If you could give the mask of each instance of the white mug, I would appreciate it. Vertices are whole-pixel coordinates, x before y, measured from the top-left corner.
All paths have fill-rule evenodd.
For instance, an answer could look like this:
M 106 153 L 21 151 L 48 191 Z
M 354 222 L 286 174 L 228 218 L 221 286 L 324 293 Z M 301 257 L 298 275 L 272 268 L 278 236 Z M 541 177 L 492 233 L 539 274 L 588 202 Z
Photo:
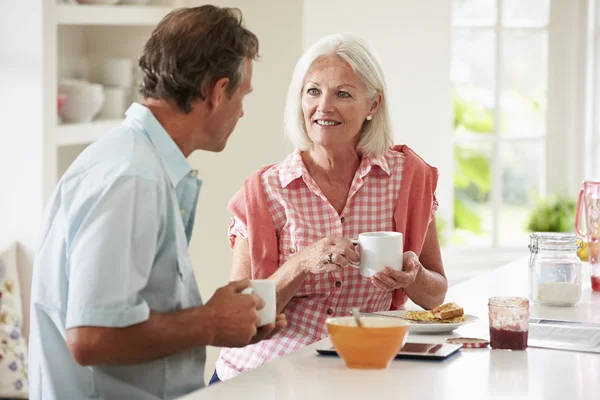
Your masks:
M 275 323 L 276 319 L 276 285 L 274 280 L 261 279 L 259 280 L 250 280 L 250 286 L 242 291 L 242 294 L 254 294 L 262 298 L 266 305 L 261 309 L 257 311 L 260 318 L 260 322 L 259 327 L 272 323 Z
M 352 243 L 360 245 L 360 265 L 350 263 L 351 266 L 360 270 L 360 274 L 364 277 L 370 277 L 388 266 L 397 271 L 401 271 L 403 267 L 403 234 L 399 232 L 388 232 L 382 231 L 380 232 L 367 232 L 359 234 L 358 240 L 352 240 Z
M 106 86 L 116 86 L 125 88 L 129 88 L 132 86 L 133 82 L 134 67 L 133 60 L 128 58 L 106 58 L 103 63 L 103 74 L 102 83 Z
M 108 119 L 117 119 L 124 118 L 124 114 L 127 106 L 126 89 L 121 87 L 104 87 L 104 95 L 105 99 L 102 108 L 99 113 L 100 117 Z

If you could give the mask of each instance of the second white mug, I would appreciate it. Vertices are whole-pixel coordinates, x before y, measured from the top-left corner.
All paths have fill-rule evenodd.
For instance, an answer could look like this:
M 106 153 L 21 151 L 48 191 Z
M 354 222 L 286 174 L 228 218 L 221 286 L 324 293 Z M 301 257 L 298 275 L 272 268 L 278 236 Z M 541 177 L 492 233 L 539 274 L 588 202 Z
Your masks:
M 261 309 L 257 311 L 260 318 L 260 323 L 259 327 L 275 322 L 276 318 L 276 286 L 275 281 L 264 279 L 250 280 L 250 286 L 242 291 L 243 294 L 254 294 L 262 298 L 266 305 Z
M 360 270 L 360 274 L 364 277 L 370 277 L 388 266 L 400 272 L 403 268 L 403 234 L 399 232 L 383 231 L 379 232 L 366 232 L 359 234 L 358 240 L 352 240 L 353 244 L 360 244 L 360 265 L 351 263 L 351 266 Z

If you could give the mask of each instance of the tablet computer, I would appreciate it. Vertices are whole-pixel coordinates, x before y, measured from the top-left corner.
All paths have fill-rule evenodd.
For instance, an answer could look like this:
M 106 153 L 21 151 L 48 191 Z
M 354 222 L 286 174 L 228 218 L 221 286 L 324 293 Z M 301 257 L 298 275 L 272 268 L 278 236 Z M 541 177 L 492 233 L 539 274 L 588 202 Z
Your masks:
M 463 347 L 459 344 L 417 343 L 407 342 L 394 359 L 418 359 L 443 360 L 456 353 Z M 320 348 L 316 351 L 321 355 L 336 356 L 338 355 L 336 351 L 333 347 L 328 348 Z

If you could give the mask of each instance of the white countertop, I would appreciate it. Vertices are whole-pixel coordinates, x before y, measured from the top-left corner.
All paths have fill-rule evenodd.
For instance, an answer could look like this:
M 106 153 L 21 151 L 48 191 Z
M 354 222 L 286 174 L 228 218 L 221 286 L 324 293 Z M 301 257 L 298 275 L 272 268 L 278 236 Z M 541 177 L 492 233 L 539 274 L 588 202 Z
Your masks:
M 341 358 L 318 356 L 315 349 L 330 344 L 326 339 L 227 381 L 203 389 L 182 398 L 186 400 L 212 399 L 275 400 L 359 399 L 368 400 L 370 396 L 385 396 L 390 399 L 524 399 L 558 399 L 563 400 L 600 399 L 600 354 L 529 348 L 525 351 L 514 352 L 488 349 L 462 349 L 460 353 L 444 361 L 394 360 L 387 370 L 362 370 L 348 369 Z M 488 337 L 487 301 L 490 296 L 499 295 L 527 296 L 527 259 L 522 259 L 450 288 L 446 300 L 455 302 L 464 307 L 466 313 L 479 316 L 479 322 L 457 329 L 452 336 Z M 575 307 L 556 308 L 535 306 L 531 307 L 531 317 L 600 322 L 600 293 L 592 293 L 586 278 L 582 301 Z M 410 335 L 408 341 L 423 342 L 444 342 L 448 335 Z

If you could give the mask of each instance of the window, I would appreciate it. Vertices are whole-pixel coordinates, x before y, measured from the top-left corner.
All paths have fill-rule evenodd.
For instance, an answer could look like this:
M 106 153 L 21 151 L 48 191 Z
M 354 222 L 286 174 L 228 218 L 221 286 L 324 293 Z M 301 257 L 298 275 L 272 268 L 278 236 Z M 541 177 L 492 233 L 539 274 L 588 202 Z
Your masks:
M 590 27 L 588 34 L 588 40 L 589 46 L 587 47 L 588 65 L 587 69 L 588 79 L 588 91 L 589 95 L 587 105 L 588 117 L 586 129 L 587 133 L 585 143 L 586 173 L 585 175 L 587 179 L 600 179 L 600 146 L 600 61 L 597 59 L 600 54 L 600 3 L 596 0 L 590 0 L 588 12 L 588 23 Z
M 498 248 L 523 247 L 528 243 L 527 223 L 537 202 L 546 196 L 547 169 L 546 164 L 547 151 L 548 67 L 550 0 L 453 0 L 453 50 L 451 71 L 454 107 L 454 217 L 451 244 Z

